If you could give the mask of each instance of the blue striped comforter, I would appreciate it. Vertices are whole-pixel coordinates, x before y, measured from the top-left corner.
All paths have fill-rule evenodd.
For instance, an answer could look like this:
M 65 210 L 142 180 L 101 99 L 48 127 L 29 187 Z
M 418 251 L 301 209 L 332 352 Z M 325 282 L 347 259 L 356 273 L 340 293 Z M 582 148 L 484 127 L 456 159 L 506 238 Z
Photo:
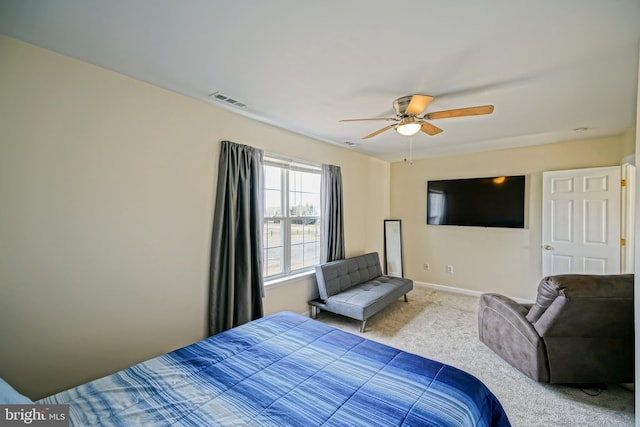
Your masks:
M 110 375 L 43 399 L 38 403 L 53 404 L 70 404 L 71 425 L 157 426 L 172 425 L 200 426 L 508 426 L 509 422 L 498 400 L 478 379 L 456 368 L 365 339 L 293 313 L 279 313 L 241 326 Z

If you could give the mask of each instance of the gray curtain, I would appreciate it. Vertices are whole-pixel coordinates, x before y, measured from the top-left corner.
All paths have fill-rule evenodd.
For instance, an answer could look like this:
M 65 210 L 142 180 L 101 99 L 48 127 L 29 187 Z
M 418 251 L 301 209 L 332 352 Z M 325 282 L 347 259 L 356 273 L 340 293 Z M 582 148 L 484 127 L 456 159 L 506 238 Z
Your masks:
M 262 266 L 263 180 L 263 151 L 252 147 L 222 140 L 219 162 L 215 208 L 212 231 L 210 275 L 209 320 L 209 334 L 213 335 L 263 316 L 262 298 L 264 294 Z
M 342 183 L 341 170 L 339 166 L 322 164 L 321 185 L 322 227 L 321 254 L 321 263 L 342 259 L 345 257 L 344 240 L 343 212 L 342 191 Z

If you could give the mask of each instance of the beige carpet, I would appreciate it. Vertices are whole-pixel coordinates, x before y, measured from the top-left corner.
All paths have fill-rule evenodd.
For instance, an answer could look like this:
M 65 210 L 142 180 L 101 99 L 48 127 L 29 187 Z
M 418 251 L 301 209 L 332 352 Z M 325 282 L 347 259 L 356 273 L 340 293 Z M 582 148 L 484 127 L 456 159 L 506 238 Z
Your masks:
M 323 311 L 318 316 L 318 320 L 355 334 L 396 347 L 403 350 L 458 367 L 481 379 L 500 400 L 513 426 L 531 427 L 542 426 L 634 426 L 634 393 L 619 386 L 611 386 L 597 396 L 589 396 L 579 389 L 556 385 L 541 384 L 531 380 L 505 362 L 478 340 L 477 327 L 477 314 L 478 298 L 469 296 L 433 290 L 429 288 L 417 287 L 408 294 L 409 302 L 405 303 L 400 299 L 367 321 L 367 331 L 363 334 L 358 333 L 360 322 Z

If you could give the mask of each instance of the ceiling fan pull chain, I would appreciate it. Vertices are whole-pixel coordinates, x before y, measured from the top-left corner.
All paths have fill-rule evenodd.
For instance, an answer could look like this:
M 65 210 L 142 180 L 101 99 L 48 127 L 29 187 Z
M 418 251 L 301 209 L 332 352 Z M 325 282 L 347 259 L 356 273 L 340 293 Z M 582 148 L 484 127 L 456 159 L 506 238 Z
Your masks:
M 411 165 L 413 164 L 412 153 L 412 146 L 413 136 L 409 136 L 409 164 Z M 407 162 L 407 160 L 405 157 L 404 161 Z

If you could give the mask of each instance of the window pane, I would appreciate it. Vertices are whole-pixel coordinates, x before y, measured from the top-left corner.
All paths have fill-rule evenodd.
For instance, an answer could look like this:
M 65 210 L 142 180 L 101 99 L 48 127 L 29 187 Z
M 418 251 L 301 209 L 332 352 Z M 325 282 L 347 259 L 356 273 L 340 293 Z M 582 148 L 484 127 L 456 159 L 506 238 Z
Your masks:
M 320 215 L 320 175 L 317 173 L 312 173 L 297 171 L 289 171 L 289 216 L 316 216 Z
M 301 193 L 301 205 L 304 206 L 304 210 L 299 215 L 306 216 L 316 216 L 320 215 L 320 193 Z
M 320 252 L 319 242 L 311 242 L 309 243 L 297 244 L 291 246 L 291 271 L 319 264 Z
M 269 220 L 264 221 L 263 235 L 264 245 L 263 243 L 264 248 L 278 247 L 282 247 L 284 244 L 283 222 L 279 220 Z
M 291 187 L 297 191 L 313 193 L 315 192 L 319 192 L 320 186 L 320 181 L 321 177 L 319 173 L 314 173 L 298 171 L 292 171 L 290 178 L 290 183 L 292 178 L 295 183 L 296 183 L 295 187 Z
M 283 215 L 282 202 L 282 188 L 281 169 L 273 166 L 264 166 L 265 176 L 264 199 L 265 204 L 264 209 L 264 213 L 265 217 L 280 217 Z
M 283 273 L 284 271 L 284 243 L 283 222 L 279 220 L 265 220 L 263 228 L 264 264 L 264 275 L 266 276 Z
M 291 231 L 291 270 L 294 270 L 319 264 L 320 258 L 320 222 L 315 218 L 300 219 L 292 220 Z
M 265 276 L 269 276 L 282 273 L 284 272 L 283 255 L 283 248 L 281 247 L 279 248 L 275 248 L 265 249 L 265 262 L 264 264 Z
M 277 189 L 281 189 L 281 168 L 273 166 L 264 166 L 265 188 Z
M 279 217 L 283 216 L 282 214 L 281 201 L 281 192 L 273 190 L 265 190 L 265 204 L 264 213 L 265 217 Z

